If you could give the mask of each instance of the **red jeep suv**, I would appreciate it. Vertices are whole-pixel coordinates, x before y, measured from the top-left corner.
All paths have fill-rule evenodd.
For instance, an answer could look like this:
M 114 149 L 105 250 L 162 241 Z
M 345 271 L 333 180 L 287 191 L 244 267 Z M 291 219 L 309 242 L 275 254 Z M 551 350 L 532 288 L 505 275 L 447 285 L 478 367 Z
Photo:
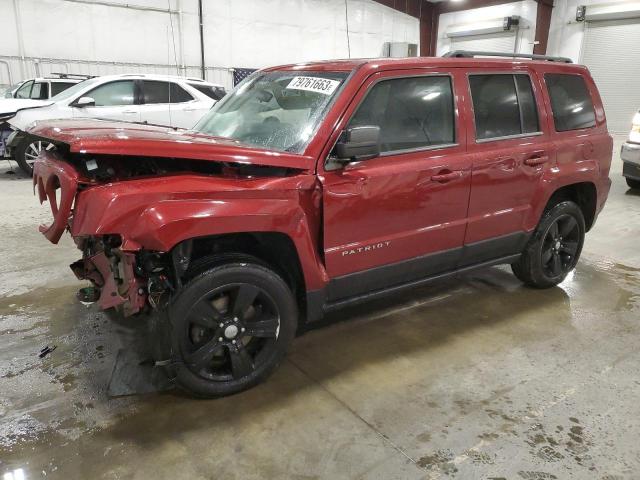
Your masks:
M 156 309 L 166 332 L 162 359 L 180 387 L 203 397 L 231 394 L 257 384 L 278 366 L 301 324 L 318 320 L 325 312 L 480 267 L 509 263 L 517 277 L 530 287 L 545 288 L 559 284 L 576 265 L 586 236 L 607 199 L 612 146 L 600 97 L 588 69 L 561 58 L 530 56 L 523 58 L 479 58 L 477 52 L 455 52 L 446 58 L 344 60 L 281 66 L 256 72 L 227 95 L 190 131 L 145 125 L 92 120 L 70 120 L 39 123 L 29 133 L 54 143 L 57 149 L 43 152 L 35 164 L 34 183 L 41 201 L 49 200 L 54 220 L 40 230 L 55 244 L 67 229 L 83 255 L 71 268 L 78 278 L 90 280 L 94 286 L 81 290 L 84 299 L 97 301 L 101 308 L 117 307 L 125 316 Z

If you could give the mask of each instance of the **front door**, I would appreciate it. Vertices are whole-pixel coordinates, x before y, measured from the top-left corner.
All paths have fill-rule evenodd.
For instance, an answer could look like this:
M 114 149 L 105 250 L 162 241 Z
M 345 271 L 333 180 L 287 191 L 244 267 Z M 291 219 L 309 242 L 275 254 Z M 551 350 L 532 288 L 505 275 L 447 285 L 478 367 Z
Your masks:
M 118 80 L 111 82 L 105 83 L 82 95 L 84 97 L 89 97 L 93 98 L 95 102 L 95 106 L 75 107 L 73 111 L 74 117 L 86 117 L 118 120 L 132 122 L 140 122 L 140 113 L 139 106 L 136 101 L 136 89 L 134 80 Z
M 341 129 L 351 126 L 378 125 L 381 131 L 381 156 L 331 169 L 327 167 L 320 177 L 323 184 L 324 238 L 324 252 L 327 271 L 331 279 L 327 295 L 330 301 L 348 297 L 421 278 L 453 269 L 460 257 L 466 225 L 471 175 L 471 160 L 465 150 L 465 135 L 461 132 L 455 93 L 456 78 L 448 72 L 424 74 L 422 70 L 378 73 L 366 82 L 347 113 Z

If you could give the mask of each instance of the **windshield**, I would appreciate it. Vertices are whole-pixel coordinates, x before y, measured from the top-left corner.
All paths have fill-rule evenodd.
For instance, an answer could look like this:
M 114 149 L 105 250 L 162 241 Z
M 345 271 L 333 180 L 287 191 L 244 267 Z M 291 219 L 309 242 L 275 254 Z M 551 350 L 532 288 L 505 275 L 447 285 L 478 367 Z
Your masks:
M 69 99 L 87 87 L 95 84 L 100 82 L 100 78 L 94 78 L 92 79 L 88 79 L 76 84 L 71 87 L 52 97 L 51 97 L 50 101 L 56 102 Z
M 19 82 L 10 86 L 5 90 L 5 95 L 4 93 L 5 98 L 13 98 L 14 92 L 25 82 Z
M 311 138 L 331 102 L 336 96 L 347 76 L 346 72 L 275 71 L 277 72 L 258 73 L 246 79 L 218 103 L 195 125 L 194 130 L 211 135 L 231 138 L 246 144 L 265 147 L 270 149 L 300 153 Z

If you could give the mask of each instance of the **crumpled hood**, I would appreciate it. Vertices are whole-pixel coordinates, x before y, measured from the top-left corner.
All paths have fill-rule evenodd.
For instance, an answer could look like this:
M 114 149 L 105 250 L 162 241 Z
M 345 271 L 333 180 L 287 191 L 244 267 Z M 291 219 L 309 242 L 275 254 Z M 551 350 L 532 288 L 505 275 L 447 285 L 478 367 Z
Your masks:
M 8 98 L 4 99 L 0 99 L 0 117 L 4 114 L 11 113 L 15 113 L 20 110 L 51 105 L 53 102 L 46 100 L 20 99 L 14 98 Z
M 88 119 L 41 121 L 29 130 L 30 134 L 49 139 L 56 143 L 62 143 L 68 145 L 71 152 L 149 157 L 183 158 L 212 161 L 293 168 L 303 170 L 310 170 L 314 168 L 315 163 L 312 157 L 248 146 L 234 140 L 220 137 L 215 137 L 188 130 L 177 130 L 173 128 L 123 122 Z

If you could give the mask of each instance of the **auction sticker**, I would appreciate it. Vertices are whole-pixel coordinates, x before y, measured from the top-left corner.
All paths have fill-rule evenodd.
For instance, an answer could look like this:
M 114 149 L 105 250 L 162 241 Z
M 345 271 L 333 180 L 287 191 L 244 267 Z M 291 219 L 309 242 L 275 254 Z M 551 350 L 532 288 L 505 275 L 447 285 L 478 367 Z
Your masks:
M 336 80 L 314 77 L 295 76 L 286 87 L 288 89 L 302 90 L 320 93 L 327 95 L 331 95 L 341 82 Z

